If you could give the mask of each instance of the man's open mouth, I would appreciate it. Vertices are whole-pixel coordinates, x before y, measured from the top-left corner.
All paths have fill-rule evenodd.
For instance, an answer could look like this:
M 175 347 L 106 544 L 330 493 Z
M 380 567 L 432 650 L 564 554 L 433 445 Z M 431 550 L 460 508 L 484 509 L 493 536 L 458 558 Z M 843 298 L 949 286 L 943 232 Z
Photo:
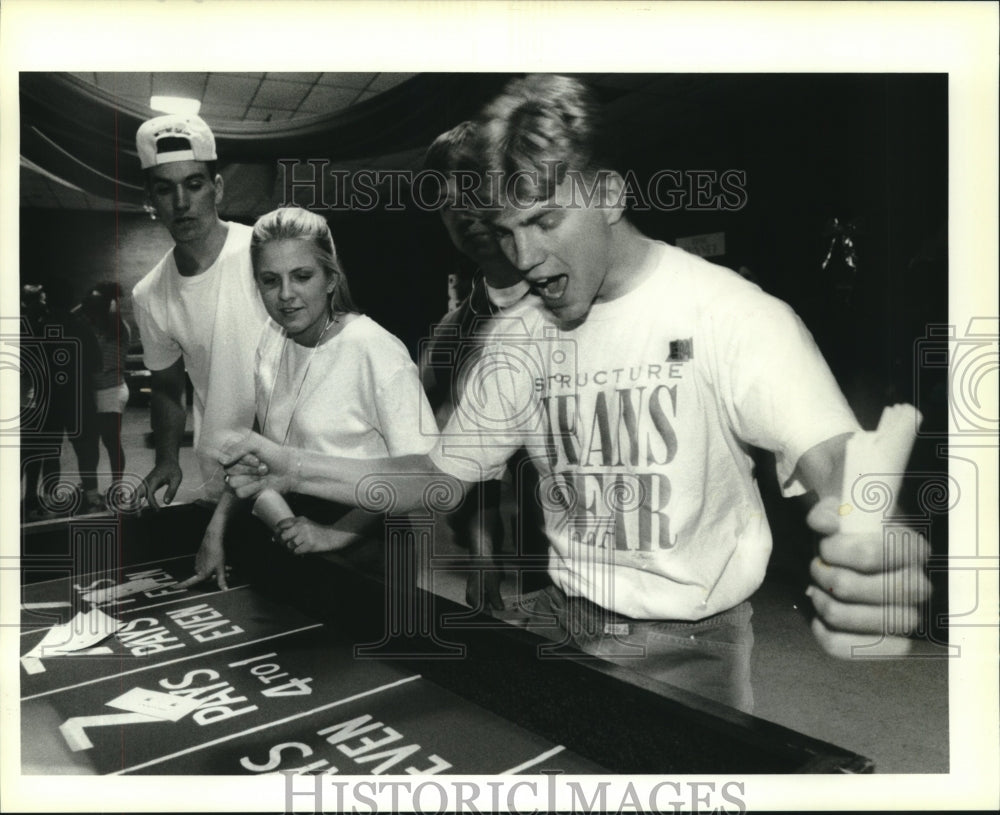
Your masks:
M 549 277 L 537 279 L 529 282 L 532 289 L 547 301 L 554 301 L 560 299 L 564 294 L 568 286 L 569 280 L 567 274 L 561 274 Z

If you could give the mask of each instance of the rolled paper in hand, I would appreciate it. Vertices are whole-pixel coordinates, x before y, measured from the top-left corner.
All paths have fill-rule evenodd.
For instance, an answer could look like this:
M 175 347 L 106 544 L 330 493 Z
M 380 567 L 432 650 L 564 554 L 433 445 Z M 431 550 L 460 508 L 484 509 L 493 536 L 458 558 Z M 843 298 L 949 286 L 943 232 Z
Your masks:
M 896 505 L 903 476 L 922 417 L 914 406 L 904 403 L 885 408 L 875 431 L 856 433 L 846 445 L 839 523 L 840 532 L 847 534 L 877 533 L 882 530 L 885 517 Z M 894 635 L 892 622 L 888 617 L 897 604 L 891 594 L 890 582 L 886 581 L 887 594 L 884 600 L 888 633 L 883 635 L 837 632 L 825 639 L 827 651 L 842 659 L 857 656 L 902 656 L 909 652 L 912 643 L 907 637 Z M 878 489 L 887 500 L 877 502 L 879 506 L 869 509 L 855 504 L 855 496 L 865 495 L 866 486 Z M 905 545 L 905 541 L 895 541 L 895 535 L 891 539 L 883 539 L 883 545 Z M 897 605 L 905 607 L 906 601 L 901 599 Z M 815 619 L 814 629 L 821 623 Z
M 265 489 L 260 492 L 252 508 L 252 514 L 261 520 L 273 531 L 279 522 L 287 518 L 294 517 L 294 513 L 280 493 L 272 489 Z
M 846 444 L 839 524 L 841 533 L 861 533 L 881 530 L 886 509 L 891 510 L 895 505 L 904 473 L 922 417 L 913 405 L 899 404 L 885 408 L 876 431 L 856 433 Z M 856 485 L 859 481 L 864 482 L 869 476 L 877 477 L 879 485 L 887 492 L 889 499 L 888 505 L 883 504 L 875 511 L 868 511 L 854 502 L 855 493 L 864 493 L 864 483 Z

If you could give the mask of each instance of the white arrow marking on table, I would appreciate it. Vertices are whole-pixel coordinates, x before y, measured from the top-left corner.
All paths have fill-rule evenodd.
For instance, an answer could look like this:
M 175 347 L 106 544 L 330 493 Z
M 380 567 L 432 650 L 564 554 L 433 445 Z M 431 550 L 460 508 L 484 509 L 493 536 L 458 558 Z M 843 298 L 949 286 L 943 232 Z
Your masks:
M 59 729 L 71 750 L 75 752 L 92 748 L 93 744 L 85 733 L 85 728 L 162 721 L 163 719 L 141 713 L 122 713 L 120 714 L 106 714 L 83 717 L 72 717 L 62 724 Z
M 33 652 L 21 657 L 21 663 L 27 673 L 32 675 L 45 672 L 45 668 L 40 657 L 35 656 Z M 71 652 L 75 656 L 109 655 L 115 652 L 110 648 L 103 645 Z M 52 653 L 45 654 L 47 658 L 52 656 L 69 655 L 70 652 L 53 651 Z

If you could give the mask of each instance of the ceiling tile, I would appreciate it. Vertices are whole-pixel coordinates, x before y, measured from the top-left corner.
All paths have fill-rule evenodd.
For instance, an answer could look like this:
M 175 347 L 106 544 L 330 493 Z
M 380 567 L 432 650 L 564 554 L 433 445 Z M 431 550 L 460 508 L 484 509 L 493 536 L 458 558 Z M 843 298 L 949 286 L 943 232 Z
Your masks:
M 264 79 L 253 98 L 252 103 L 254 107 L 272 107 L 291 111 L 296 109 L 310 90 L 311 86 L 304 83 L 279 81 L 271 79 Z
M 152 82 L 151 74 L 136 72 L 100 72 L 95 74 L 97 86 L 117 96 L 134 97 L 144 98 L 147 105 L 151 94 Z
M 322 86 L 315 86 L 299 107 L 300 112 L 333 113 L 352 103 L 359 93 L 357 90 Z
M 397 85 L 417 75 L 416 73 L 380 73 L 375 76 L 368 89 L 377 92 L 381 92 Z
M 201 115 L 213 126 L 246 121 L 282 122 L 297 118 L 328 115 L 356 102 L 365 100 L 414 76 L 409 73 L 343 72 L 179 72 L 151 73 L 131 71 L 83 72 L 72 73 L 79 79 L 100 88 L 136 108 L 147 109 L 150 95 L 156 93 L 193 97 L 202 101 Z M 24 169 L 21 174 L 21 200 L 23 206 L 71 209 L 135 209 L 70 189 Z
M 245 119 L 252 121 L 281 121 L 289 119 L 293 116 L 293 111 L 264 107 L 253 106 L 246 113 Z
M 321 72 L 284 72 L 280 71 L 274 72 L 266 72 L 265 78 L 283 81 L 304 82 L 310 84 L 314 84 L 321 75 Z
M 372 80 L 377 75 L 373 73 L 327 72 L 320 77 L 319 83 L 323 85 L 334 86 L 342 88 L 352 88 L 360 90 L 366 88 Z
M 205 86 L 207 74 L 203 73 L 173 72 L 169 73 L 159 73 L 153 74 L 152 91 L 153 95 L 167 95 L 201 99 Z
M 199 114 L 208 124 L 215 124 L 243 120 L 246 109 L 244 105 L 229 105 L 217 103 L 202 104 Z
M 260 83 L 260 79 L 234 75 L 213 73 L 209 75 L 203 99 L 203 103 L 216 102 L 228 105 L 242 105 L 247 108 Z

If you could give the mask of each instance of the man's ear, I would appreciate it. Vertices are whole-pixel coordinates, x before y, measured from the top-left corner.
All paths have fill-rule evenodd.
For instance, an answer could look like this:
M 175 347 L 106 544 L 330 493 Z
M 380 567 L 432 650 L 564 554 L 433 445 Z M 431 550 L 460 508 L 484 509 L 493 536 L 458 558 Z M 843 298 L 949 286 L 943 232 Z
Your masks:
M 224 185 L 221 174 L 216 174 L 213 183 L 215 190 L 215 205 L 218 207 L 221 203 L 223 199 Z
M 616 223 L 624 217 L 625 211 L 625 183 L 623 178 L 617 171 L 611 170 L 602 171 L 601 189 L 605 217 L 609 225 Z

